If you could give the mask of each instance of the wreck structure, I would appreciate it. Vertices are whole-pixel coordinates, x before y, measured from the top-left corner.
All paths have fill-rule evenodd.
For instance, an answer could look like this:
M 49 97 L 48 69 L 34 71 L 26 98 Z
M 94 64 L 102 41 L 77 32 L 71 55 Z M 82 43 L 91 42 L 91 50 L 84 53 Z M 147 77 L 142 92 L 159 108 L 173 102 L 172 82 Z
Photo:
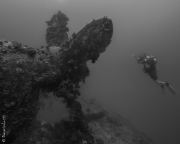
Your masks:
M 90 72 L 85 62 L 90 61 L 95 64 L 101 53 L 105 51 L 109 44 L 110 44 L 113 32 L 113 24 L 111 20 L 106 17 L 96 20 L 94 20 L 76 34 L 74 33 L 69 39 L 67 33 L 69 30 L 67 26 L 67 21 L 69 20 L 64 14 L 59 11 L 58 13 L 52 16 L 51 20 L 46 22 L 48 27 L 46 31 L 46 38 L 47 46 L 39 48 L 35 48 L 15 42 L 10 42 L 3 39 L 0 40 L 0 117 L 1 115 L 0 122 L 3 123 L 2 116 L 6 118 L 6 127 L 5 138 L 7 143 L 12 144 L 30 144 L 34 143 L 31 138 L 35 124 L 37 112 L 39 111 L 39 96 L 41 91 L 49 92 L 53 92 L 54 95 L 59 98 L 63 98 L 63 102 L 70 108 L 69 121 L 64 121 L 63 123 L 72 133 L 68 135 L 68 139 L 73 138 L 75 133 L 77 138 L 73 140 L 73 142 L 68 141 L 68 143 L 77 143 L 78 144 L 85 142 L 88 144 L 93 144 L 94 140 L 82 110 L 81 104 L 75 99 L 80 96 L 79 90 L 80 87 L 79 82 L 85 82 L 85 78 L 89 75 Z M 60 140 L 55 143 L 63 144 L 67 143 L 62 140 Z M 3 133 L 1 129 L 0 134 Z

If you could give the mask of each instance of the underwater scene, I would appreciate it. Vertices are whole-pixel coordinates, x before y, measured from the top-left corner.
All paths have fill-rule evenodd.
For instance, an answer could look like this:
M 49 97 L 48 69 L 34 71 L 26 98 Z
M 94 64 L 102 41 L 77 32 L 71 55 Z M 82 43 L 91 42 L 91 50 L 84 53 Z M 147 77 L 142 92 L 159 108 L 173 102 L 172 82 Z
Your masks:
M 180 144 L 180 70 L 180 62 L 179 58 L 180 52 L 180 19 L 179 15 L 180 11 L 180 0 L 144 0 L 1 0 L 0 3 L 0 144 Z

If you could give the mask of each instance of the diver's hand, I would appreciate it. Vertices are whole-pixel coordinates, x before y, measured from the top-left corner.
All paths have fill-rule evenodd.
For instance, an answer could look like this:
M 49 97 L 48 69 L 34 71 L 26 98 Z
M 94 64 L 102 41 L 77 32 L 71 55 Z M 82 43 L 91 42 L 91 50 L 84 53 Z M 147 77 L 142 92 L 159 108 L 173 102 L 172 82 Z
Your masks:
M 138 58 L 134 55 L 131 56 L 134 57 L 139 64 Z

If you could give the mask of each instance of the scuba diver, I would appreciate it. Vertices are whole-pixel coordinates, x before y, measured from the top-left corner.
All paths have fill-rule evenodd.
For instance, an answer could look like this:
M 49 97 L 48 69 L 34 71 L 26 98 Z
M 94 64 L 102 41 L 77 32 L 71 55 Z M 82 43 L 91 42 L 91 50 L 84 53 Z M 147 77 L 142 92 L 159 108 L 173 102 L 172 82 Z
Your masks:
M 171 87 L 173 86 L 170 86 L 168 82 L 165 82 L 158 80 L 157 71 L 157 61 L 155 57 L 151 55 L 149 56 L 144 53 L 141 53 L 143 54 L 137 56 L 133 55 L 131 56 L 137 59 L 136 60 L 139 64 L 143 64 L 143 71 L 148 75 L 159 85 L 160 85 L 165 95 L 164 86 L 168 86 L 167 87 L 174 96 L 176 93 L 176 91 Z

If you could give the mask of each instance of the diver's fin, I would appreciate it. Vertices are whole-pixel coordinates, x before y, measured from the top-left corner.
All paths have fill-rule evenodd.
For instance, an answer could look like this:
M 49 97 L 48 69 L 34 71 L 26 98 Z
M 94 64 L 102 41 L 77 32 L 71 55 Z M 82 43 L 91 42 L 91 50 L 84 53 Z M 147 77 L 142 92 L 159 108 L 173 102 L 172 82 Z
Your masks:
M 169 90 L 170 90 L 173 95 L 174 95 L 178 94 L 176 92 L 172 87 L 173 86 L 168 85 L 170 86 L 167 86 Z
M 164 94 L 165 96 L 166 94 L 164 89 L 164 85 L 161 85 L 162 91 Z
M 177 93 L 171 85 L 168 85 L 170 84 L 166 82 L 166 84 L 165 84 L 170 91 L 173 95 L 176 95 Z

